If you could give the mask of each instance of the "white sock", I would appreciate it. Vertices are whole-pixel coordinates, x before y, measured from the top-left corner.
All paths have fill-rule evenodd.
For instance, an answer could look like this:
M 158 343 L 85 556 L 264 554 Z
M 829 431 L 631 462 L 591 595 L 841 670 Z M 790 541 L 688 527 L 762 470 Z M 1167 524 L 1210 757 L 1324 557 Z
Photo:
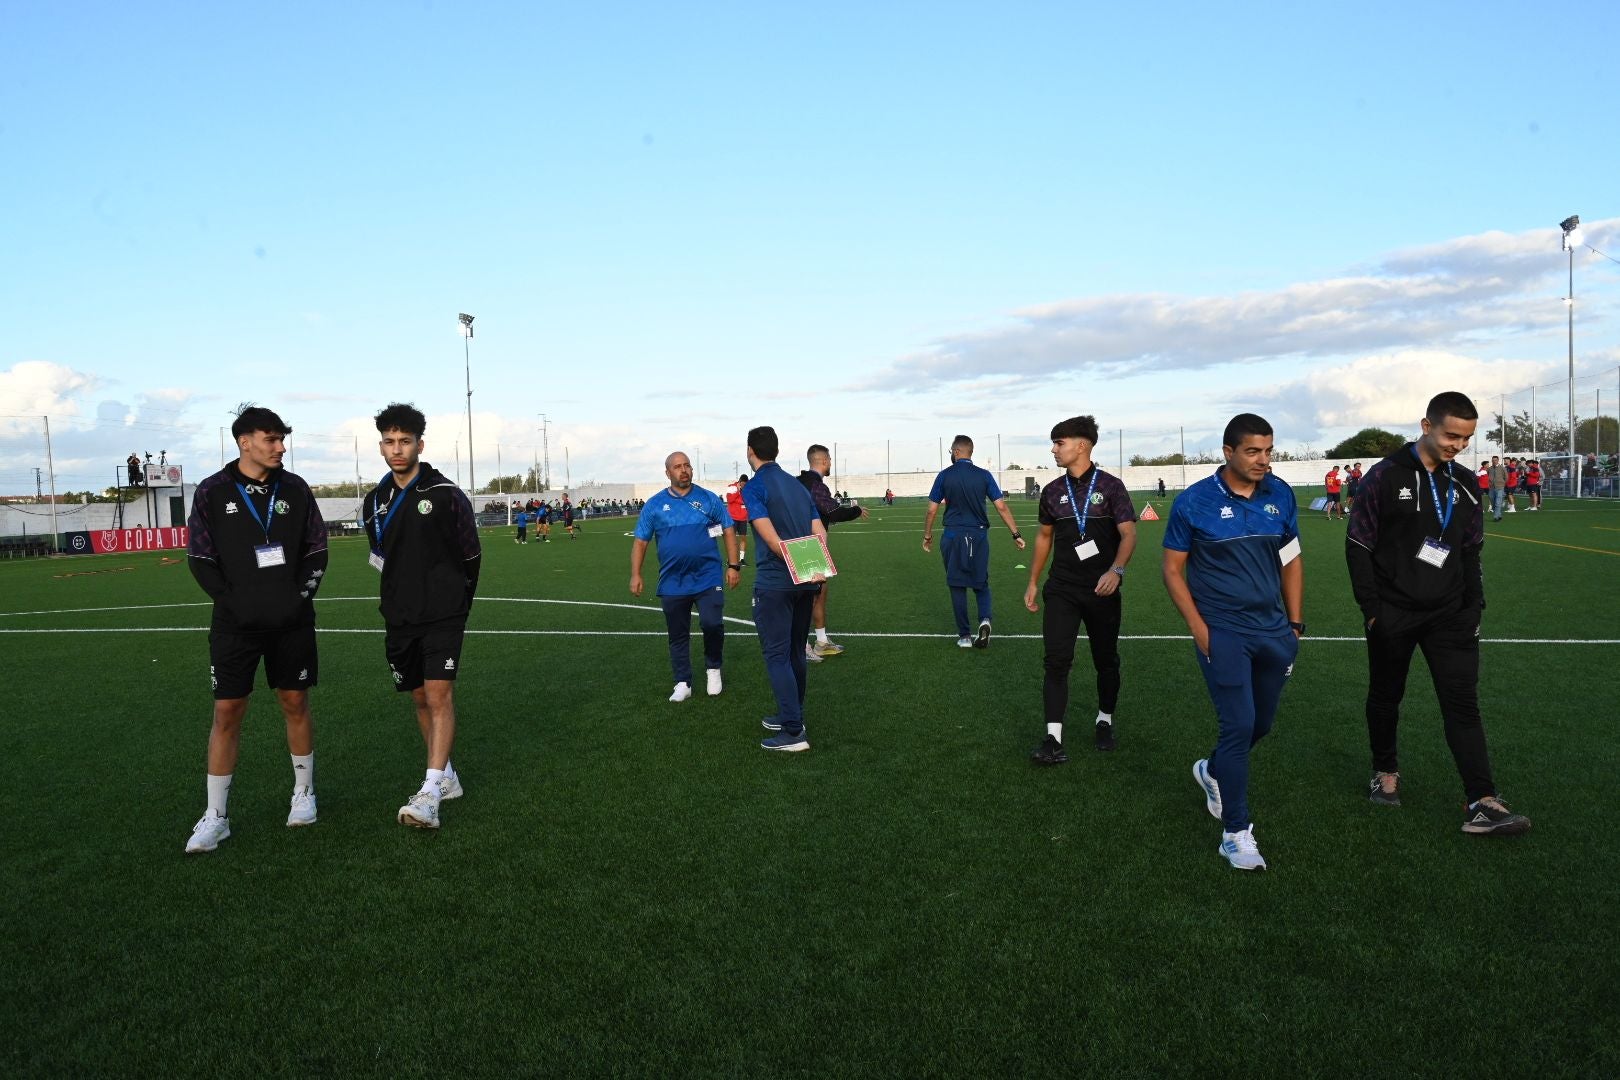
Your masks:
M 1112 716 L 1111 714 L 1099 711 L 1097 715 L 1096 722 L 1098 724 L 1112 724 Z
M 1062 723 L 1048 723 L 1047 728 L 1048 734 L 1061 744 L 1062 739 Z
M 455 779 L 457 775 L 452 762 L 448 760 L 447 761 L 443 774 L 448 778 Z
M 445 777 L 445 771 L 430 768 L 426 770 L 426 776 L 422 790 L 431 790 L 436 796 L 438 793 L 438 783 Z
M 207 774 L 207 809 L 214 811 L 219 817 L 228 817 L 227 808 L 229 791 L 233 778 L 232 774 L 221 775 Z
M 825 627 L 818 627 L 815 631 L 818 644 L 828 644 L 828 635 Z
M 314 756 L 313 751 L 306 755 L 291 755 L 294 772 L 294 789 L 305 788 L 313 791 L 313 776 Z

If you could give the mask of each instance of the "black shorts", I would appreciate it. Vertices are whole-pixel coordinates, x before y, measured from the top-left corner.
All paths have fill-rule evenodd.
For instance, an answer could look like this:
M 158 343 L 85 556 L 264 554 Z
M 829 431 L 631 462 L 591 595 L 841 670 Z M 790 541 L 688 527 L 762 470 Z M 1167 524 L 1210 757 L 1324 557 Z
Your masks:
M 739 520 L 734 519 L 731 523 L 736 536 L 741 537 L 746 537 L 749 533 L 749 523 L 747 519 Z
M 413 691 L 423 686 L 425 679 L 455 681 L 459 670 L 466 623 L 464 616 L 428 624 L 387 627 L 385 635 L 385 652 L 397 691 Z
M 267 686 L 277 690 L 306 690 L 317 684 L 318 662 L 315 629 L 311 625 L 280 631 L 243 633 L 211 629 L 209 636 L 210 670 L 214 700 L 234 700 L 248 697 L 253 688 L 254 676 L 262 659 L 264 664 Z
M 1338 504 L 1340 501 L 1340 492 L 1326 492 L 1326 498 L 1329 504 Z

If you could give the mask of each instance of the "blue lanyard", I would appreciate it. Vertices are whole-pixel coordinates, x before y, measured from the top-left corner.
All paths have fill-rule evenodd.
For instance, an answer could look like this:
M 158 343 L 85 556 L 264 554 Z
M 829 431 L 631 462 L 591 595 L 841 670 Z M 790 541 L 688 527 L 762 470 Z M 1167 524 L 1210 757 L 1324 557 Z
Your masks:
M 1440 536 L 1443 537 L 1452 515 L 1457 499 L 1457 483 L 1448 461 L 1447 466 L 1447 475 L 1451 483 L 1448 503 L 1442 515 L 1440 508 L 1440 499 L 1433 472 L 1426 470 L 1436 515 L 1440 522 Z
M 383 539 L 393 516 L 408 494 L 420 479 L 421 475 L 419 471 L 417 476 L 402 490 L 398 491 L 388 505 L 386 514 L 382 514 L 379 521 L 379 511 L 374 502 L 373 525 L 375 529 L 375 542 L 373 550 L 381 554 L 383 547 Z M 392 480 L 392 473 L 383 479 Z
M 270 528 L 269 519 L 273 519 L 275 508 L 276 497 L 279 491 L 279 479 L 270 492 L 266 517 L 261 517 L 246 488 L 239 481 L 236 484 L 248 511 L 259 525 L 264 534 L 266 545 L 270 542 Z
M 1091 478 L 1083 505 L 1080 509 L 1076 509 L 1074 490 L 1070 476 L 1065 468 L 1064 476 L 1072 511 L 1076 519 L 1080 539 L 1085 540 L 1087 522 L 1089 515 L 1089 508 L 1097 480 L 1097 469 L 1094 464 L 1091 469 Z

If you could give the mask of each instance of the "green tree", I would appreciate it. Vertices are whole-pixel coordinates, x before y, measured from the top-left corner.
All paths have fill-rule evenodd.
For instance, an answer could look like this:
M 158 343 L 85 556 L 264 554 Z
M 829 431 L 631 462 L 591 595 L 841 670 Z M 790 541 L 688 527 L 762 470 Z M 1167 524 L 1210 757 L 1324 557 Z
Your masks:
M 1359 458 L 1380 459 L 1398 450 L 1410 440 L 1405 436 L 1377 428 L 1368 427 L 1359 431 L 1328 450 L 1325 455 L 1328 459 Z
M 1501 414 L 1494 414 L 1496 426 L 1486 432 L 1484 438 L 1509 453 L 1555 453 L 1568 448 L 1568 426 L 1555 420 L 1538 417 L 1533 420 L 1527 411 L 1506 417 L 1505 425 Z M 1577 432 L 1580 421 L 1577 417 Z
M 1575 431 L 1576 452 L 1582 454 L 1599 452 L 1605 455 L 1613 455 L 1620 447 L 1620 420 L 1613 417 L 1599 417 L 1597 418 L 1577 419 Z

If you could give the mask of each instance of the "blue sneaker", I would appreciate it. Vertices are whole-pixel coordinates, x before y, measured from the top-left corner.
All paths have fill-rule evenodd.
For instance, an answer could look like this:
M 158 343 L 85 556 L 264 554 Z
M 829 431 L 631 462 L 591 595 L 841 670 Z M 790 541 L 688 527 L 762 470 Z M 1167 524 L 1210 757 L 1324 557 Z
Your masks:
M 1222 818 L 1222 804 L 1218 783 L 1207 771 L 1207 759 L 1200 759 L 1193 764 L 1193 775 L 1205 794 L 1206 808 L 1211 815 L 1217 819 Z
M 761 741 L 761 747 L 766 750 L 793 752 L 805 751 L 810 748 L 806 732 L 802 730 L 796 734 L 790 734 L 784 731 L 779 732 L 775 735 Z

